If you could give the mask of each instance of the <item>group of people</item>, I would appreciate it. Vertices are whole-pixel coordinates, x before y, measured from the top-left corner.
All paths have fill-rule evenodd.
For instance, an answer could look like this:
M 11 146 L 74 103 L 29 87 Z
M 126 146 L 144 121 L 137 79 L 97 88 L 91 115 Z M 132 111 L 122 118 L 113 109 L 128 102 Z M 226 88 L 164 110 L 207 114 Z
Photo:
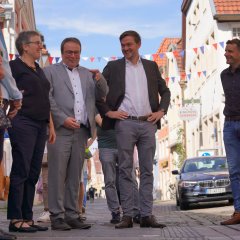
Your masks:
M 41 69 L 36 61 L 40 56 L 43 46 L 40 34 L 34 31 L 21 32 L 17 37 L 16 44 L 20 57 L 10 62 L 10 69 L 7 61 L 1 63 L 0 74 L 3 103 L 5 110 L 10 105 L 8 116 L 11 118 L 12 127 L 8 129 L 12 150 L 13 162 L 10 177 L 10 187 L 8 201 L 7 217 L 10 221 L 9 232 L 30 232 L 45 231 L 49 228 L 34 223 L 32 210 L 36 184 L 40 173 L 45 144 L 47 139 L 48 159 L 48 203 L 52 230 L 88 229 L 92 226 L 79 216 L 79 191 L 86 147 L 88 139 L 95 136 L 97 121 L 98 129 L 100 159 L 103 169 L 107 202 L 112 215 L 111 221 L 119 229 L 133 227 L 133 221 L 139 223 L 141 227 L 164 228 L 166 225 L 157 221 L 152 212 L 153 206 L 153 162 L 155 151 L 155 133 L 160 127 L 160 122 L 163 116 L 167 113 L 170 101 L 170 91 L 161 75 L 155 62 L 141 58 L 139 51 L 141 44 L 141 36 L 135 31 L 129 30 L 121 34 L 119 39 L 124 58 L 108 62 L 102 74 L 97 70 L 89 70 L 79 65 L 82 46 L 79 40 L 73 37 L 64 39 L 61 44 L 62 62 Z M 236 39 L 227 42 L 225 57 L 230 67 L 222 72 L 222 81 L 226 98 L 224 136 L 225 143 L 233 192 L 235 212 L 231 219 L 221 224 L 240 224 L 240 166 L 237 158 L 240 154 L 239 149 L 240 133 L 240 113 L 238 95 L 240 87 L 240 41 Z M 133 165 L 134 147 L 138 151 L 140 178 L 138 191 L 136 195 L 136 179 L 133 173 Z M 0 239 L 16 239 L 13 235 L 1 231 Z M 1 160 L 2 156 L 4 128 L 0 130 L 1 143 Z M 120 200 L 116 185 L 116 174 L 119 174 L 119 182 Z M 120 207 L 123 215 L 120 217 Z

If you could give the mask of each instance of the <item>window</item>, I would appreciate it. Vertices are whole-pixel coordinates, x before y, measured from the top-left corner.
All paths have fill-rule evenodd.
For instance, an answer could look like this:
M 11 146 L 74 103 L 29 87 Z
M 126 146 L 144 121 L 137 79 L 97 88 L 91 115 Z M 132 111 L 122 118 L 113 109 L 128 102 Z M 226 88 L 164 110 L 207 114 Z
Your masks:
M 240 38 L 240 28 L 233 28 L 232 34 L 233 36 L 233 38 Z

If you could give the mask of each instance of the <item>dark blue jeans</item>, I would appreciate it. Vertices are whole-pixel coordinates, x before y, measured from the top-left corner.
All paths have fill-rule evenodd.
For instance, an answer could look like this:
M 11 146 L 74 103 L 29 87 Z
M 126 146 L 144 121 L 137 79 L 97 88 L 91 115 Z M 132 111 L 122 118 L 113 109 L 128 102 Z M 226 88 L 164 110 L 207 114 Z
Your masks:
M 18 115 L 12 120 L 12 128 L 8 128 L 12 149 L 12 154 L 13 160 L 12 167 L 10 175 L 10 187 L 8 200 L 8 204 L 7 215 L 8 219 L 19 219 L 32 220 L 33 214 L 32 210 L 35 191 L 35 186 L 38 180 L 41 169 L 42 160 L 43 156 L 46 139 L 46 134 L 47 122 L 34 120 L 24 116 Z
M 240 121 L 225 121 L 224 126 L 223 134 L 226 153 L 228 164 L 229 171 L 232 190 L 234 201 L 234 205 L 235 211 L 240 212 Z

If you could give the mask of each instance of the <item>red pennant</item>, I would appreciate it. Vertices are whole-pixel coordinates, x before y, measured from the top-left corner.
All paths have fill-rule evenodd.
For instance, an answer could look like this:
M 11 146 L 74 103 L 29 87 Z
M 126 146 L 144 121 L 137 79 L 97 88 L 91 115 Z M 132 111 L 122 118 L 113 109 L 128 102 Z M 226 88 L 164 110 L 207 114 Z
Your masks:
M 193 48 L 194 51 L 197 55 L 198 48 Z
M 173 50 L 173 54 L 176 58 L 177 57 L 179 56 L 179 53 L 176 49 L 174 52 Z
M 48 59 L 50 64 L 52 64 L 53 58 L 54 57 L 49 56 Z
M 112 60 L 116 60 L 118 58 L 116 56 L 112 56 L 111 58 Z
M 186 76 L 186 73 L 184 72 L 185 73 L 181 73 L 181 77 L 183 80 Z
M 11 60 L 12 60 L 14 55 L 13 54 L 9 54 L 10 61 Z
M 215 44 L 212 44 L 217 51 L 217 47 L 218 43 L 213 43 Z
M 199 77 L 201 76 L 201 72 L 197 72 Z
M 153 60 L 156 61 L 158 56 L 158 54 L 152 54 Z
M 167 87 L 169 82 L 169 77 L 166 77 L 165 79 L 166 83 Z
M 95 57 L 90 57 L 90 61 L 93 62 L 95 59 Z

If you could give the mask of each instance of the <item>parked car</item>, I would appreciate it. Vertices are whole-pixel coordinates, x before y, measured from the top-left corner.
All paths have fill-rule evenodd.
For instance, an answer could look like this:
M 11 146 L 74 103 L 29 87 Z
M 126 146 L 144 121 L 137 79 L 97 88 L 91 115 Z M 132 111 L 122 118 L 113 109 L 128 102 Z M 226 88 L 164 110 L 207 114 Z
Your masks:
M 233 202 L 232 194 L 228 170 L 227 161 L 226 157 L 193 157 L 185 160 L 183 165 L 180 171 L 174 169 L 172 172 L 173 175 L 177 175 L 176 188 L 176 203 L 182 211 L 188 209 L 191 203 L 206 202 L 214 201 L 227 200 L 231 203 Z

